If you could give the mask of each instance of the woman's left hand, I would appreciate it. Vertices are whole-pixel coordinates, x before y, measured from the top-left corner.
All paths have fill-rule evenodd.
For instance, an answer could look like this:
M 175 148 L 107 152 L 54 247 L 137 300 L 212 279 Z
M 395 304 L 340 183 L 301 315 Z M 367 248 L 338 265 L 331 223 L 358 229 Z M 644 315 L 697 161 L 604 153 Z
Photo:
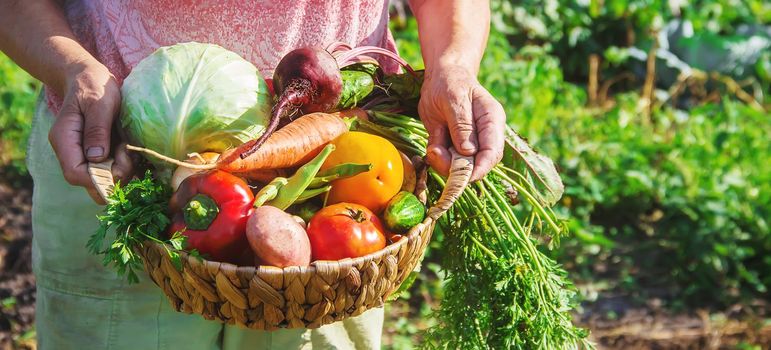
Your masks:
M 472 182 L 481 179 L 501 160 L 504 146 L 505 113 L 502 106 L 485 88 L 481 86 L 473 73 L 468 69 L 458 65 L 436 66 L 431 70 L 426 72 L 418 108 L 419 114 L 429 133 L 427 152 L 427 160 L 432 167 L 444 175 L 448 174 L 451 158 L 449 147 L 453 146 L 461 155 L 476 156 L 472 177 Z

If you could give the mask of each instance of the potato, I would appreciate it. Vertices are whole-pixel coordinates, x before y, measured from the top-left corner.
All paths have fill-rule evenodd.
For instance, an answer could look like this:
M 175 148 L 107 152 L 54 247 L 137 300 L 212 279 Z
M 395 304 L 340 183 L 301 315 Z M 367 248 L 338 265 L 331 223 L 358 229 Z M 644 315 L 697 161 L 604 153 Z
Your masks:
M 278 267 L 297 266 L 306 266 L 310 263 L 311 257 L 310 241 L 304 228 L 289 214 L 275 207 L 268 206 L 257 207 L 248 220 L 246 232 L 247 238 L 252 249 L 259 260 L 264 264 Z

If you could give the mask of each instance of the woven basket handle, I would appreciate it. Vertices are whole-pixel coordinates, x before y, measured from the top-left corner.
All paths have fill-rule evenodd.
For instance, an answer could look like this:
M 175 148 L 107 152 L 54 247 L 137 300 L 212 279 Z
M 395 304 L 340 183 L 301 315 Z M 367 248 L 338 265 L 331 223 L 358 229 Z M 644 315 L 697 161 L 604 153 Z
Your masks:
M 452 159 L 449 175 L 444 189 L 440 197 L 434 205 L 428 210 L 428 217 L 435 220 L 448 210 L 459 197 L 469 182 L 473 167 L 474 158 L 461 155 L 452 148 L 450 148 Z M 112 193 L 114 186 L 114 179 L 111 171 L 113 160 L 109 159 L 98 163 L 89 163 L 88 168 L 91 179 L 101 197 L 108 202 L 108 196 Z
M 109 158 L 107 160 L 97 163 L 90 162 L 88 165 L 88 171 L 92 181 L 97 191 L 105 202 L 109 202 L 108 197 L 112 192 L 114 188 L 114 180 L 111 169 L 112 169 L 113 159 Z

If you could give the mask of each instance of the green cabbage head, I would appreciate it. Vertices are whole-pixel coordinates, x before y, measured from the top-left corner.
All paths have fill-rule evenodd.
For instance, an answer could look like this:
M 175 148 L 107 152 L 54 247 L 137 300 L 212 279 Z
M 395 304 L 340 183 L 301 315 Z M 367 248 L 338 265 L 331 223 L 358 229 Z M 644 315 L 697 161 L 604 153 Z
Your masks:
M 122 87 L 121 123 L 131 142 L 180 160 L 187 158 L 188 153 L 209 151 L 220 152 L 260 136 L 268 123 L 271 106 L 271 97 L 266 84 L 256 67 L 236 54 L 216 45 L 191 42 L 160 48 L 140 62 L 131 72 L 125 80 Z M 154 159 L 150 159 L 159 170 L 169 170 L 170 166 Z

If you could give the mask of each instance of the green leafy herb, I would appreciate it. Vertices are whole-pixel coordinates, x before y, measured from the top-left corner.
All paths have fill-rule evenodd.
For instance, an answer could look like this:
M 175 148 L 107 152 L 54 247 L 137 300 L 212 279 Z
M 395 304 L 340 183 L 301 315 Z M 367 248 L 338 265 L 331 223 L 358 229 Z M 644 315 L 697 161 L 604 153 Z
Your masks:
M 390 75 L 386 75 L 383 79 L 383 83 L 381 84 L 387 91 L 387 95 L 396 97 L 400 100 L 417 100 L 420 95 L 420 90 L 424 77 L 424 71 L 420 70 L 413 73 L 407 73 Z
M 533 176 L 535 184 L 542 188 L 540 192 L 541 196 L 544 200 L 540 201 L 545 205 L 554 206 L 564 193 L 564 186 L 553 162 L 549 157 L 539 154 L 529 145 L 525 139 L 520 136 L 511 128 L 507 126 L 505 130 L 505 139 L 507 147 L 505 149 L 503 163 L 507 165 L 513 165 L 516 163 L 521 163 L 528 168 L 526 174 Z
M 361 101 L 369 95 L 373 90 L 375 86 L 375 79 L 379 67 L 371 63 L 358 63 L 351 66 L 346 67 L 340 71 L 343 83 L 340 100 L 336 108 L 339 109 L 346 109 L 355 107 L 361 104 Z
M 92 235 L 87 243 L 87 248 L 91 253 L 103 256 L 103 262 L 105 266 L 114 265 L 120 276 L 126 276 L 130 283 L 135 283 L 139 281 L 135 270 L 142 269 L 142 260 L 137 251 L 145 241 L 150 240 L 158 243 L 162 243 L 170 257 L 173 264 L 178 268 L 182 267 L 180 252 L 184 250 L 186 237 L 177 231 L 168 239 L 164 239 L 166 229 L 170 223 L 166 213 L 171 192 L 169 187 L 154 180 L 149 170 L 143 179 L 136 179 L 123 186 L 119 183 L 116 184 L 102 215 L 98 217 L 100 225 L 96 233 Z M 197 257 L 197 252 L 193 251 L 188 253 Z

